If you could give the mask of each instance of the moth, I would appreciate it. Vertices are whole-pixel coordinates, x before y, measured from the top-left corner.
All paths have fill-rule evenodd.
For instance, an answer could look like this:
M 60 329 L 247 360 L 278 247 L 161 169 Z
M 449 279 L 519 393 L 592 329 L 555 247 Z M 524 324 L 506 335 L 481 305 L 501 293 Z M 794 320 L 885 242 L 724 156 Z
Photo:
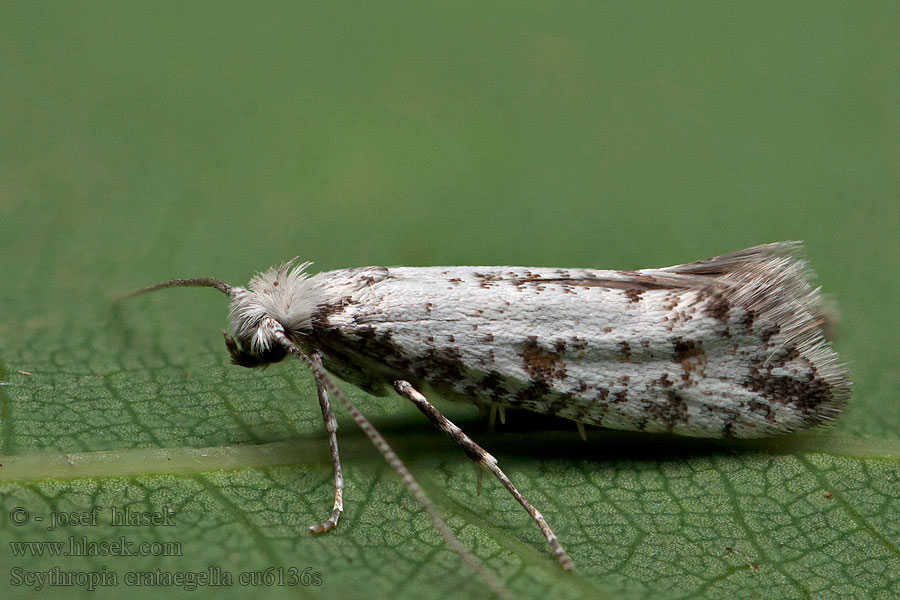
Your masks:
M 843 410 L 852 388 L 845 368 L 823 333 L 826 311 L 797 241 L 755 247 L 691 263 L 638 271 L 515 267 L 363 267 L 308 274 L 309 263 L 289 262 L 256 275 L 245 289 L 210 278 L 173 279 L 132 292 L 131 296 L 167 287 L 204 286 L 216 288 L 229 296 L 231 333 L 223 332 L 233 364 L 258 368 L 294 355 L 313 372 L 331 449 L 335 480 L 335 498 L 331 517 L 309 529 L 317 534 L 335 528 L 343 509 L 343 480 L 330 396 L 337 397 L 423 505 L 446 540 L 484 577 L 490 577 L 462 548 L 408 470 L 374 427 L 348 400 L 327 373 L 380 397 L 393 391 L 411 402 L 463 449 L 479 468 L 493 473 L 532 517 L 565 570 L 573 564 L 541 513 L 528 502 L 499 467 L 496 459 L 447 419 L 426 399 L 426 394 L 491 407 L 492 417 L 510 407 L 571 419 L 583 437 L 584 425 L 701 437 L 749 438 L 782 434 L 829 422 Z

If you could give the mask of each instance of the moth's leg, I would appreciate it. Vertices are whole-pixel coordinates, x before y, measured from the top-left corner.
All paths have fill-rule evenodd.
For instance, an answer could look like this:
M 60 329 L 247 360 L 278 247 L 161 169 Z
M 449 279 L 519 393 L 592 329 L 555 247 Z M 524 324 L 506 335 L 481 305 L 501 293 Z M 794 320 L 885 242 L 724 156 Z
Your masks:
M 538 510 L 522 495 L 499 467 L 495 458 L 470 438 L 457 426 L 445 417 L 420 393 L 407 381 L 399 380 L 394 382 L 395 388 L 399 394 L 413 402 L 419 410 L 425 414 L 433 423 L 453 440 L 460 445 L 466 454 L 480 467 L 488 470 L 493 473 L 529 514 L 537 524 L 565 570 L 573 570 L 573 563 L 559 542 L 557 537 Z
M 501 600 L 513 600 L 512 594 L 500 580 L 469 552 L 465 548 L 443 520 L 432 501 L 427 496 L 412 474 L 380 433 L 346 396 L 322 368 L 321 361 L 316 362 L 309 356 L 292 340 L 287 336 L 281 324 L 270 316 L 262 320 L 262 325 L 270 331 L 278 344 L 309 367 L 318 383 L 343 404 L 349 414 L 360 428 L 402 480 L 407 489 L 419 502 L 426 511 L 432 523 L 448 545 L 458 554 L 465 564 L 482 579 Z
M 327 390 L 320 379 L 315 377 L 319 402 L 328 436 L 333 465 L 335 485 L 335 495 L 333 511 L 330 518 L 323 522 L 309 527 L 309 532 L 313 534 L 324 533 L 336 527 L 343 509 L 343 501 L 342 497 L 344 485 L 337 440 L 337 423 L 332 411 Z M 320 352 L 313 352 L 310 357 L 318 369 L 323 369 Z

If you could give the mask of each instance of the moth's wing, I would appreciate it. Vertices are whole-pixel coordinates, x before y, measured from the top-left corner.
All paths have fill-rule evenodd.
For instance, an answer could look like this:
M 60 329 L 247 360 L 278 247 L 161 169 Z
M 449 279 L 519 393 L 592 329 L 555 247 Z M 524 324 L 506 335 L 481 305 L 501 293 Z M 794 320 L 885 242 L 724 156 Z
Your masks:
M 685 435 L 754 437 L 805 428 L 832 418 L 841 410 L 850 394 L 846 371 L 822 335 L 818 291 L 810 285 L 807 268 L 796 244 L 778 244 L 753 248 L 703 261 L 659 269 L 616 271 L 506 267 L 391 268 L 388 275 L 333 309 L 319 336 L 333 356 L 345 356 L 349 368 L 433 385 L 438 391 L 455 398 L 499 403 L 615 428 L 673 432 Z
M 792 262 L 800 262 L 804 269 L 808 269 L 806 265 L 801 242 L 795 241 L 786 241 L 755 246 L 723 255 L 665 268 L 660 270 L 675 273 L 719 277 L 744 268 L 767 263 L 771 258 L 785 258 Z
M 793 279 L 794 290 L 802 291 L 803 283 L 814 279 L 814 274 L 806 261 L 801 241 L 787 241 L 756 246 L 724 255 L 680 265 L 669 267 L 661 270 L 682 275 L 708 277 L 733 277 L 735 272 L 747 274 L 755 271 L 765 278 L 767 272 L 787 265 Z M 840 322 L 840 312 L 834 298 L 817 290 L 812 294 L 807 294 L 806 301 L 807 309 L 815 315 L 815 319 L 826 338 L 832 339 Z
M 589 276 L 582 279 L 584 285 L 605 285 L 631 295 L 635 306 L 620 307 L 626 328 L 620 334 L 613 330 L 610 335 L 620 348 L 617 366 L 607 369 L 614 357 L 597 353 L 585 360 L 563 357 L 569 381 L 552 386 L 563 393 L 577 393 L 599 371 L 613 384 L 601 388 L 596 400 L 603 408 L 600 424 L 620 428 L 675 432 L 687 435 L 722 435 L 749 437 L 785 432 L 826 422 L 841 412 L 851 393 L 846 370 L 823 335 L 826 324 L 821 293 L 810 284 L 811 274 L 798 243 L 789 242 L 759 246 L 696 262 L 666 268 L 604 274 L 605 282 Z M 629 311 L 642 310 L 644 328 L 627 327 Z M 576 400 L 574 418 L 581 420 L 588 408 Z M 597 348 L 609 348 L 609 341 L 597 341 Z

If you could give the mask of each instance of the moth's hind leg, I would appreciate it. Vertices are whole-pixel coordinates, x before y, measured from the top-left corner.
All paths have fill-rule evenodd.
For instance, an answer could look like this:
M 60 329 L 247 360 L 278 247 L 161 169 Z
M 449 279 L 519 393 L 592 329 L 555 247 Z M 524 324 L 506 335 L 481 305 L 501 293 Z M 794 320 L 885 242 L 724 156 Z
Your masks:
M 555 534 L 546 522 L 540 512 L 523 496 L 499 467 L 495 458 L 470 438 L 457 426 L 445 417 L 419 392 L 407 381 L 399 380 L 394 382 L 394 387 L 400 395 L 408 399 L 440 429 L 459 445 L 470 458 L 480 467 L 488 470 L 493 473 L 529 514 L 537 524 L 556 555 L 562 567 L 566 570 L 573 570 L 573 563 L 559 542 Z
M 322 381 L 317 377 L 316 382 L 319 401 L 326 429 L 328 433 L 334 473 L 335 487 L 334 505 L 331 516 L 325 521 L 309 527 L 309 533 L 314 534 L 323 533 L 335 528 L 343 511 L 343 501 L 342 497 L 344 485 L 337 441 L 337 423 L 332 411 L 327 391 Z M 311 356 L 313 362 L 321 371 L 322 367 L 321 355 L 315 351 Z

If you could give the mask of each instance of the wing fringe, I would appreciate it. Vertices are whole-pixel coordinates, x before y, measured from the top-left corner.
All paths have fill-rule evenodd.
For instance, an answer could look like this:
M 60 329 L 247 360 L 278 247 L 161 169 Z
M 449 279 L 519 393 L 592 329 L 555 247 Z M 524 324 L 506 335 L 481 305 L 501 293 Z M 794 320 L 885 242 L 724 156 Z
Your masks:
M 758 246 L 712 258 L 667 268 L 662 271 L 695 277 L 702 296 L 715 296 L 729 305 L 741 308 L 754 318 L 754 331 L 772 332 L 773 354 L 785 348 L 794 348 L 799 355 L 806 358 L 814 369 L 816 378 L 828 386 L 830 398 L 815 409 L 815 420 L 820 422 L 831 420 L 842 411 L 851 394 L 851 385 L 846 368 L 825 337 L 825 330 L 835 311 L 833 304 L 825 302 L 819 288 L 812 285 L 811 281 L 814 276 L 805 259 L 801 242 L 784 242 Z

